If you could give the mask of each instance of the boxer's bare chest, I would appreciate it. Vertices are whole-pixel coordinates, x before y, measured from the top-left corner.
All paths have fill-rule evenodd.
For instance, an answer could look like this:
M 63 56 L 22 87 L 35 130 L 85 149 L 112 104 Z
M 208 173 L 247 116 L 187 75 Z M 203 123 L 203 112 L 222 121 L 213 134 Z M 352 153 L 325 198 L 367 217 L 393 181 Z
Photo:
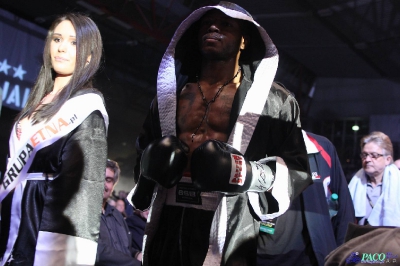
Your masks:
M 223 141 L 227 141 L 227 131 L 229 123 L 230 114 L 235 93 L 236 93 L 236 84 L 232 83 L 227 85 L 221 89 L 220 85 L 199 87 L 198 84 L 190 83 L 185 86 L 179 97 L 177 114 L 178 130 L 180 139 L 186 142 L 202 142 L 208 139 L 218 139 Z

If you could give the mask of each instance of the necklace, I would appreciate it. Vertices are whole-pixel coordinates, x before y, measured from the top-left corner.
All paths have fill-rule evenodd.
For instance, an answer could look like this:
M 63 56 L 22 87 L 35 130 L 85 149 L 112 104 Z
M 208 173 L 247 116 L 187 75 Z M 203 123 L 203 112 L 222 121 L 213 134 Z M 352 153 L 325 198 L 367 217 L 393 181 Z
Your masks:
M 205 97 L 200 84 L 199 80 L 198 75 L 196 76 L 197 80 L 197 84 L 202 97 L 202 99 L 204 102 L 206 107 L 204 115 L 200 123 L 194 132 L 191 136 L 192 141 L 193 143 L 194 136 L 195 138 L 197 132 L 200 128 L 200 127 L 207 116 L 208 112 L 209 112 L 209 108 L 212 102 L 213 103 L 218 98 L 222 91 L 225 86 L 227 85 L 236 78 L 241 70 L 240 66 L 238 70 L 236 73 L 232 78 L 227 81 L 219 88 L 217 92 L 214 96 L 210 101 L 207 101 L 206 97 Z

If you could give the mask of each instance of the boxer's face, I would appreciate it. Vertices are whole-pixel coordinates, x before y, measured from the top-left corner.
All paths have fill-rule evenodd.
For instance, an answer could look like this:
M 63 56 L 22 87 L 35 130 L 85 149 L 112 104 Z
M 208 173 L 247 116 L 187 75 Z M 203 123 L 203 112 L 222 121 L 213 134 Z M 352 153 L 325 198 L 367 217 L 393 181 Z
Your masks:
M 223 59 L 228 59 L 237 56 L 240 50 L 245 48 L 246 41 L 242 33 L 240 22 L 239 20 L 229 17 L 219 10 L 213 10 L 206 13 L 200 20 L 200 27 L 198 35 L 199 46 L 202 53 L 205 56 Z

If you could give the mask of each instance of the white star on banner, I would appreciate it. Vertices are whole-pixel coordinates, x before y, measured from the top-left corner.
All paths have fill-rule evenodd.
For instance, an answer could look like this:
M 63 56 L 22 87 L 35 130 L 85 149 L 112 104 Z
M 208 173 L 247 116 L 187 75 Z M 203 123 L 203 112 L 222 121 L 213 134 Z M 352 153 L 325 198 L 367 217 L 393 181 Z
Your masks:
M 12 67 L 11 66 L 7 64 L 7 59 L 4 59 L 2 63 L 1 64 L 0 68 L 0 72 L 4 72 L 7 76 L 8 74 L 8 69 Z
M 13 76 L 15 79 L 15 77 L 19 77 L 21 81 L 22 79 L 23 81 L 23 76 L 26 72 L 26 71 L 22 69 L 22 65 L 21 64 L 17 67 L 19 68 L 13 67 L 13 68 L 15 72 Z

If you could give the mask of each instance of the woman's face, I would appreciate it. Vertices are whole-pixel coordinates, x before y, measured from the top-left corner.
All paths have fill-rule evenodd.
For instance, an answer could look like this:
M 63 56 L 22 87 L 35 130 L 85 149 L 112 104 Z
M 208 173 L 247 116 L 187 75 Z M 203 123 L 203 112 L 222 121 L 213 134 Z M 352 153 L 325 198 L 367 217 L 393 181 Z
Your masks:
M 76 61 L 76 33 L 74 28 L 72 24 L 69 20 L 64 20 L 55 27 L 50 46 L 50 53 L 52 66 L 54 70 L 57 74 L 57 76 L 71 76 L 74 72 Z
M 391 155 L 384 155 L 384 152 L 382 148 L 375 143 L 374 142 L 370 142 L 366 144 L 365 144 L 362 150 L 362 153 L 367 154 L 369 155 L 362 159 L 362 166 L 366 174 L 371 177 L 376 177 L 382 175 L 384 171 L 386 166 L 390 164 Z M 375 157 L 377 158 L 372 158 Z

